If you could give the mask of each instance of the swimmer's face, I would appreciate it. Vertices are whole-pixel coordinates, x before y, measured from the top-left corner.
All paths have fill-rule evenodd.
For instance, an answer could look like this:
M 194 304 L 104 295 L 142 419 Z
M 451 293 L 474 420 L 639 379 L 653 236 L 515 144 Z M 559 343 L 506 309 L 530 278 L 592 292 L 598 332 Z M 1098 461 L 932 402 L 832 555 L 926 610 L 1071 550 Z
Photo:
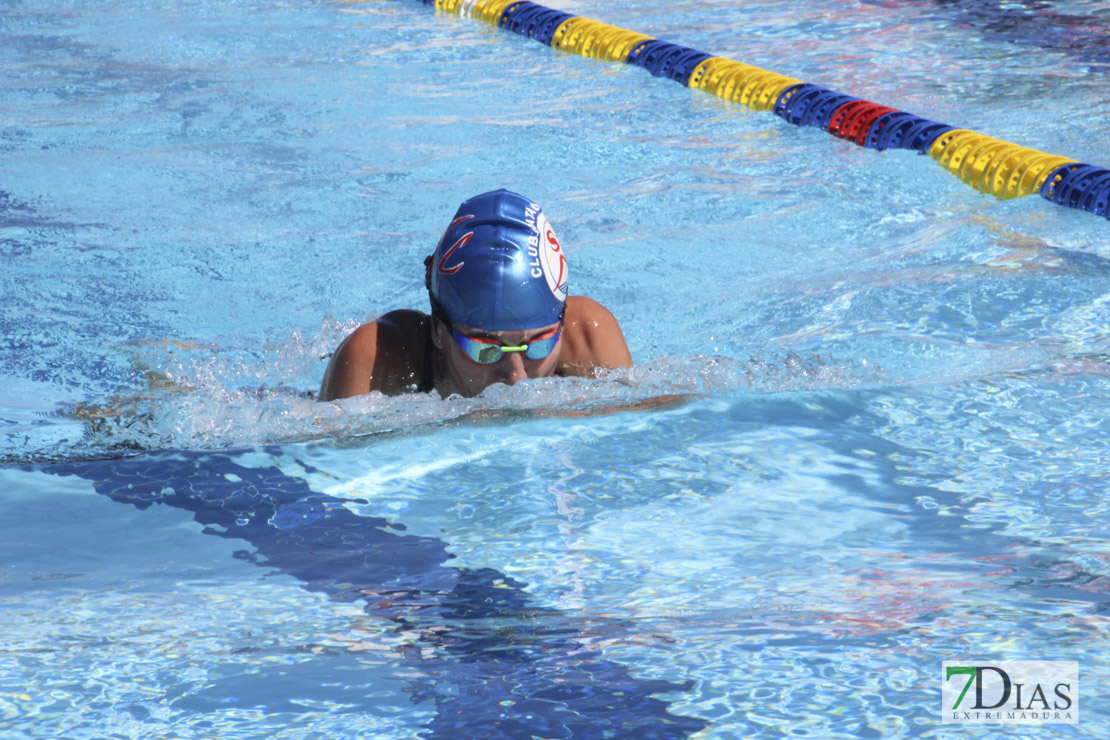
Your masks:
M 526 378 L 548 377 L 555 373 L 562 347 L 561 335 L 548 357 L 536 360 L 528 359 L 525 352 L 504 352 L 499 361 L 489 364 L 482 364 L 470 358 L 455 341 L 447 324 L 437 319 L 434 323 L 433 342 L 445 360 L 445 374 L 454 391 L 466 397 L 475 396 L 487 387 L 497 383 L 511 385 Z M 459 333 L 477 340 L 492 340 L 509 347 L 523 345 L 549 334 L 560 327 L 558 322 L 547 326 L 520 331 L 489 332 L 459 324 L 452 325 Z

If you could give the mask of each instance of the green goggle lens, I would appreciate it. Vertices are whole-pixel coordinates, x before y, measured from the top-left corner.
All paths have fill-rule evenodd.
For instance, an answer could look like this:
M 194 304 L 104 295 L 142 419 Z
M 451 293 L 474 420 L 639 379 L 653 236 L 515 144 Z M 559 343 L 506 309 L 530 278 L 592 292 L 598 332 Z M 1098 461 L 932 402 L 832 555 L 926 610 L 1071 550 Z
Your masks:
M 459 347 L 469 358 L 480 364 L 493 364 L 500 361 L 505 352 L 523 352 L 526 358 L 533 360 L 542 360 L 551 354 L 561 333 L 562 322 L 550 335 L 518 346 L 509 346 L 483 341 L 479 341 L 462 334 L 451 326 L 452 335 Z

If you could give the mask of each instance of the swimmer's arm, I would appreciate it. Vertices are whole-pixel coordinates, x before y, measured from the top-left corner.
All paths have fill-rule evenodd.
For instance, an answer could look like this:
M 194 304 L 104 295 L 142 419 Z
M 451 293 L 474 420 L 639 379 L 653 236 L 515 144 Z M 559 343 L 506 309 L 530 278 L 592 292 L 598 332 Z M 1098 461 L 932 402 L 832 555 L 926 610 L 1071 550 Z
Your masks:
M 675 408 L 698 398 L 697 394 L 669 394 L 649 398 L 638 401 L 619 402 L 587 407 L 569 408 L 519 409 L 485 409 L 472 412 L 460 418 L 473 421 L 510 421 L 543 417 L 576 418 L 608 415 L 614 413 L 631 412 Z
M 325 372 L 318 397 L 319 401 L 329 401 L 379 391 L 389 396 L 405 392 L 414 381 L 413 371 L 409 366 L 404 325 L 411 323 L 410 317 L 399 315 L 406 312 L 397 311 L 387 314 L 377 321 L 364 324 L 343 340 L 333 355 Z
M 560 375 L 591 376 L 596 368 L 606 368 L 610 369 L 631 366 L 633 361 L 622 331 L 616 319 L 609 310 L 593 299 L 583 296 L 570 296 L 568 300 L 566 342 L 560 362 Z

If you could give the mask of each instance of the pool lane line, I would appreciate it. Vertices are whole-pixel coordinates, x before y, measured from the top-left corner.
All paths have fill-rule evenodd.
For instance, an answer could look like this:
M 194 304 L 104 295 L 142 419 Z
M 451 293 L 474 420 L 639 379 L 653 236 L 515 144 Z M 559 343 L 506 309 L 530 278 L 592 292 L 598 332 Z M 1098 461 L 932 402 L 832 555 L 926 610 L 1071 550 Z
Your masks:
M 1053 203 L 1110 218 L 1110 170 L 1003 141 L 756 67 L 524 0 L 421 0 L 439 10 L 479 20 L 528 37 L 553 48 L 580 56 L 641 66 L 652 73 L 759 111 L 770 111 L 795 125 L 818 127 L 859 146 L 880 150 L 899 148 L 926 154 L 971 187 L 1000 199 L 1018 198 L 1035 192 Z

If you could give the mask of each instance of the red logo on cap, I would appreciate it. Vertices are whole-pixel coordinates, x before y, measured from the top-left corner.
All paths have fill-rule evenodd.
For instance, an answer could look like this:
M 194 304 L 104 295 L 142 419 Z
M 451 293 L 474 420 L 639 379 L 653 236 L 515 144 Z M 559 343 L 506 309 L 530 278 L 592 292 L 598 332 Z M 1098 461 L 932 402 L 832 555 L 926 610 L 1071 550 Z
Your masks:
M 445 263 L 457 249 L 466 245 L 473 236 L 473 232 L 468 232 L 457 240 L 444 254 L 441 258 L 437 267 L 437 271 L 441 274 L 454 274 L 464 265 L 463 261 L 449 267 L 444 267 Z M 447 231 L 450 231 L 461 222 L 473 217 L 473 214 L 456 218 L 449 227 Z

